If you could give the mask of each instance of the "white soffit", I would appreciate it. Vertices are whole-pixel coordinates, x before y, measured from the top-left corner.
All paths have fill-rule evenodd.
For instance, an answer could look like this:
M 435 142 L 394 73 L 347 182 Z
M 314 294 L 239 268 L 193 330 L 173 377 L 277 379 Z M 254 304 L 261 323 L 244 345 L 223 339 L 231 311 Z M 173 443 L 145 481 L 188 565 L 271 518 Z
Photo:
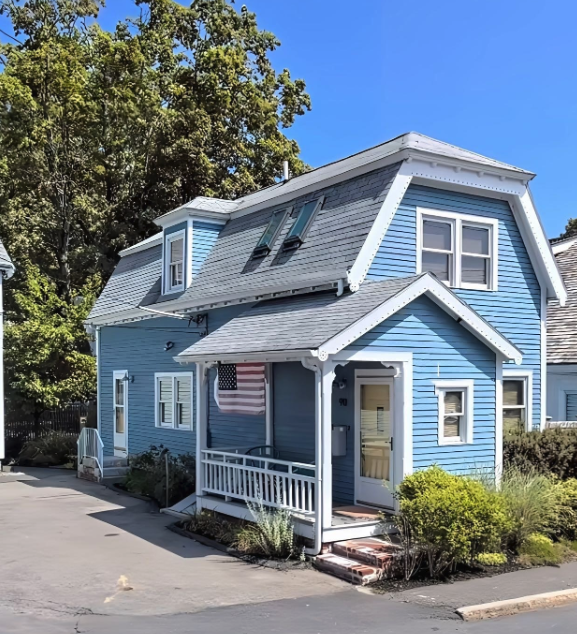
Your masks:
M 327 359 L 331 355 L 336 354 L 390 317 L 404 307 L 422 295 L 426 295 L 495 352 L 503 355 L 508 359 L 520 364 L 522 360 L 522 352 L 444 285 L 430 274 L 425 273 L 409 286 L 370 312 L 337 335 L 326 342 L 319 348 L 318 355 L 321 360 Z

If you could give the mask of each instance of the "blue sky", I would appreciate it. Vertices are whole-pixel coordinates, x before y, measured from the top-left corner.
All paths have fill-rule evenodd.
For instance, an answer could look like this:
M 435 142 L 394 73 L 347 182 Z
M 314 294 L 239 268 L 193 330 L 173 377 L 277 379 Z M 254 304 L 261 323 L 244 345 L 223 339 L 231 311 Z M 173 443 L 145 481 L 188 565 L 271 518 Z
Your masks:
M 577 39 L 575 35 L 577 3 L 566 0 L 468 0 L 408 1 L 372 0 L 244 0 L 249 8 L 257 13 L 260 26 L 276 33 L 283 45 L 272 57 L 276 68 L 288 67 L 293 75 L 305 79 L 314 108 L 288 132 L 299 142 L 304 160 L 314 166 L 338 159 L 412 129 L 536 172 L 532 187 L 548 236 L 558 236 L 570 216 L 577 216 L 577 195 L 573 190 L 577 160 Z M 135 12 L 132 0 L 110 0 L 99 21 L 106 28 L 112 28 L 117 20 Z

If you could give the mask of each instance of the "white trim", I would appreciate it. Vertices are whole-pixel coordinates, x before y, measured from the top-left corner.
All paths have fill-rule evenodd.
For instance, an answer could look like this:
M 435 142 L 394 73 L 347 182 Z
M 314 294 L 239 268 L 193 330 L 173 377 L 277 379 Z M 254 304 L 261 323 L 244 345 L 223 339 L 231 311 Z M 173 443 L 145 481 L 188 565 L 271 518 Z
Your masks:
M 101 410 L 101 401 L 102 397 L 101 382 L 101 336 L 100 327 L 95 327 L 95 343 L 96 365 L 97 400 L 96 406 L 97 412 L 97 430 L 100 436 L 102 433 Z M 1 353 L 1 344 L 0 346 L 0 355 Z
M 547 394 L 547 311 L 548 311 L 546 290 L 542 285 L 541 290 L 541 304 L 540 327 L 540 392 L 541 396 L 540 401 L 540 429 L 542 432 L 545 428 L 547 415 L 545 406 Z
M 453 380 L 434 380 L 433 383 L 438 400 L 438 446 L 457 445 L 464 445 L 473 444 L 474 434 L 474 380 L 455 379 Z M 460 430 L 460 437 L 455 440 L 445 437 L 444 432 L 444 420 L 445 416 L 444 407 L 444 394 L 449 391 L 459 391 L 464 393 L 464 409 L 462 414 L 465 418 L 464 423 L 464 428 Z
M 423 230 L 424 219 L 436 220 L 437 219 L 449 221 L 452 226 L 452 258 L 449 287 L 457 288 L 490 291 L 498 291 L 498 261 L 499 223 L 497 218 L 489 218 L 456 212 L 438 210 L 428 208 L 416 207 L 416 274 L 422 273 Z M 467 283 L 462 281 L 462 271 L 461 260 L 463 256 L 462 247 L 462 233 L 463 225 L 484 228 L 489 230 L 489 255 L 490 271 L 487 285 Z
M 577 241 L 577 235 L 572 237 L 564 239 L 551 244 L 551 249 L 554 255 L 557 255 L 566 251 L 574 245 Z
M 274 377 L 273 372 L 273 366 L 270 362 L 265 364 L 265 445 L 274 445 L 274 436 L 273 413 L 274 385 L 273 381 Z
M 124 249 L 119 252 L 119 256 L 122 257 L 147 250 L 154 246 L 161 245 L 163 240 L 163 233 L 162 231 L 142 241 L 135 244 Z
M 356 291 L 366 276 L 378 252 L 390 224 L 413 178 L 405 173 L 405 162 L 399 169 L 382 204 L 377 216 L 367 237 L 358 254 L 356 259 L 347 276 L 348 283 L 352 291 Z
M 191 284 L 193 276 L 193 263 L 194 241 L 194 229 L 192 220 L 190 218 L 187 223 L 187 228 L 186 232 L 187 236 L 184 247 L 184 263 L 183 267 L 184 275 L 184 284 L 187 289 Z
M 522 356 L 521 352 L 488 323 L 470 308 L 442 283 L 430 274 L 426 273 L 422 275 L 410 285 L 326 342 L 319 349 L 319 356 L 336 354 L 376 326 L 421 295 L 425 294 L 486 344 L 493 351 L 502 353 L 507 359 L 514 360 L 517 364 L 521 364 Z
M 333 382 L 335 378 L 335 365 L 331 360 L 322 364 L 320 375 L 321 389 L 321 438 L 322 445 L 321 462 L 317 464 L 317 471 L 321 470 L 322 487 L 321 504 L 321 510 L 317 509 L 316 518 L 321 524 L 323 530 L 331 527 L 332 521 L 333 488 L 332 447 L 332 400 Z
M 203 363 L 197 363 L 195 372 L 196 402 L 195 420 L 192 426 L 196 425 L 196 480 L 197 502 L 197 510 L 199 513 L 203 506 L 199 503 L 200 495 L 204 487 L 204 475 L 202 459 L 203 457 L 203 450 L 207 449 L 209 396 L 208 376 L 208 366 Z
M 523 380 L 525 385 L 524 392 L 526 421 L 525 422 L 526 431 L 531 431 L 533 428 L 533 370 L 515 369 L 509 369 L 504 367 L 502 371 L 502 376 L 503 380 L 513 379 Z M 540 402 L 544 403 L 545 399 L 543 397 Z M 502 408 L 505 409 L 504 402 Z
M 193 415 L 194 409 L 194 377 L 192 372 L 155 372 L 154 377 L 155 382 L 154 391 L 155 423 L 155 428 L 170 429 L 189 432 L 194 430 L 194 419 Z M 186 377 L 190 378 L 190 411 L 191 421 L 190 425 L 177 425 L 177 396 L 176 379 Z M 162 424 L 159 419 L 159 378 L 170 378 L 172 382 L 172 424 Z
M 5 457 L 5 412 L 4 377 L 4 353 L 3 349 L 4 341 L 4 321 L 3 298 L 3 275 L 0 275 L 0 463 Z
M 188 252 L 186 236 L 187 230 L 183 229 L 165 235 L 163 253 L 163 295 L 167 295 L 181 292 L 186 288 L 187 265 L 187 258 Z M 183 259 L 182 264 L 182 283 L 178 285 L 172 286 L 170 282 L 171 276 L 170 244 L 178 240 L 182 240 L 183 244 L 182 255 Z
M 377 521 L 371 521 L 340 525 L 324 529 L 322 533 L 322 543 L 333 543 L 339 541 L 376 536 L 381 536 L 383 532 L 382 520 Z
M 495 405 L 495 479 L 496 483 L 500 482 L 503 471 L 503 362 L 504 360 L 501 354 L 496 354 Z
M 113 451 L 114 455 L 120 455 L 124 457 L 128 455 L 128 374 L 128 370 L 115 370 L 113 373 L 113 383 L 112 388 L 113 404 Z M 117 406 L 116 401 L 116 382 L 119 378 L 123 381 L 124 397 L 123 412 L 124 410 L 124 440 L 125 448 L 116 447 L 116 410 Z M 117 454 L 117 452 L 122 452 L 121 454 Z
M 313 350 L 291 350 L 285 351 L 242 353 L 229 354 L 225 352 L 218 353 L 186 355 L 180 354 L 172 359 L 179 364 L 185 364 L 199 362 L 209 363 L 215 365 L 218 363 L 241 363 L 259 361 L 267 363 L 272 362 L 299 361 L 304 357 L 313 358 L 318 358 L 317 352 Z

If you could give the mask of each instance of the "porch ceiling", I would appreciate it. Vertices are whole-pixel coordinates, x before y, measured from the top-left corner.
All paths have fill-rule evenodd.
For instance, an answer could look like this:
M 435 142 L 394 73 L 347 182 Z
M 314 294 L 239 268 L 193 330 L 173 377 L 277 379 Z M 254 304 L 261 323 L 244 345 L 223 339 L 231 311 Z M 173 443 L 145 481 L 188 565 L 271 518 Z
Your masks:
M 479 336 L 487 345 L 507 358 L 519 361 L 521 354 L 517 348 L 431 274 L 426 273 L 422 275 L 377 282 L 366 281 L 356 293 L 348 292 L 339 297 L 333 291 L 305 295 L 262 302 L 228 322 L 175 357 L 177 362 L 236 362 L 258 358 L 266 361 L 281 357 L 318 356 L 322 359 L 339 351 L 420 295 L 427 294 L 461 324 Z

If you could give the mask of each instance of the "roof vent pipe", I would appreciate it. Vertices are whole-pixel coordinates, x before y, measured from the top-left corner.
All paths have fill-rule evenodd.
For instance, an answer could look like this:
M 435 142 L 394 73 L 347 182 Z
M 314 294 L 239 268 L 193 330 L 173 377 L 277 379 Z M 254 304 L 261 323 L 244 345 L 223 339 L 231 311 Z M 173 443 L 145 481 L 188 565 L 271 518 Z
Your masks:
M 287 160 L 283 160 L 283 181 L 285 182 L 289 180 L 289 164 Z

